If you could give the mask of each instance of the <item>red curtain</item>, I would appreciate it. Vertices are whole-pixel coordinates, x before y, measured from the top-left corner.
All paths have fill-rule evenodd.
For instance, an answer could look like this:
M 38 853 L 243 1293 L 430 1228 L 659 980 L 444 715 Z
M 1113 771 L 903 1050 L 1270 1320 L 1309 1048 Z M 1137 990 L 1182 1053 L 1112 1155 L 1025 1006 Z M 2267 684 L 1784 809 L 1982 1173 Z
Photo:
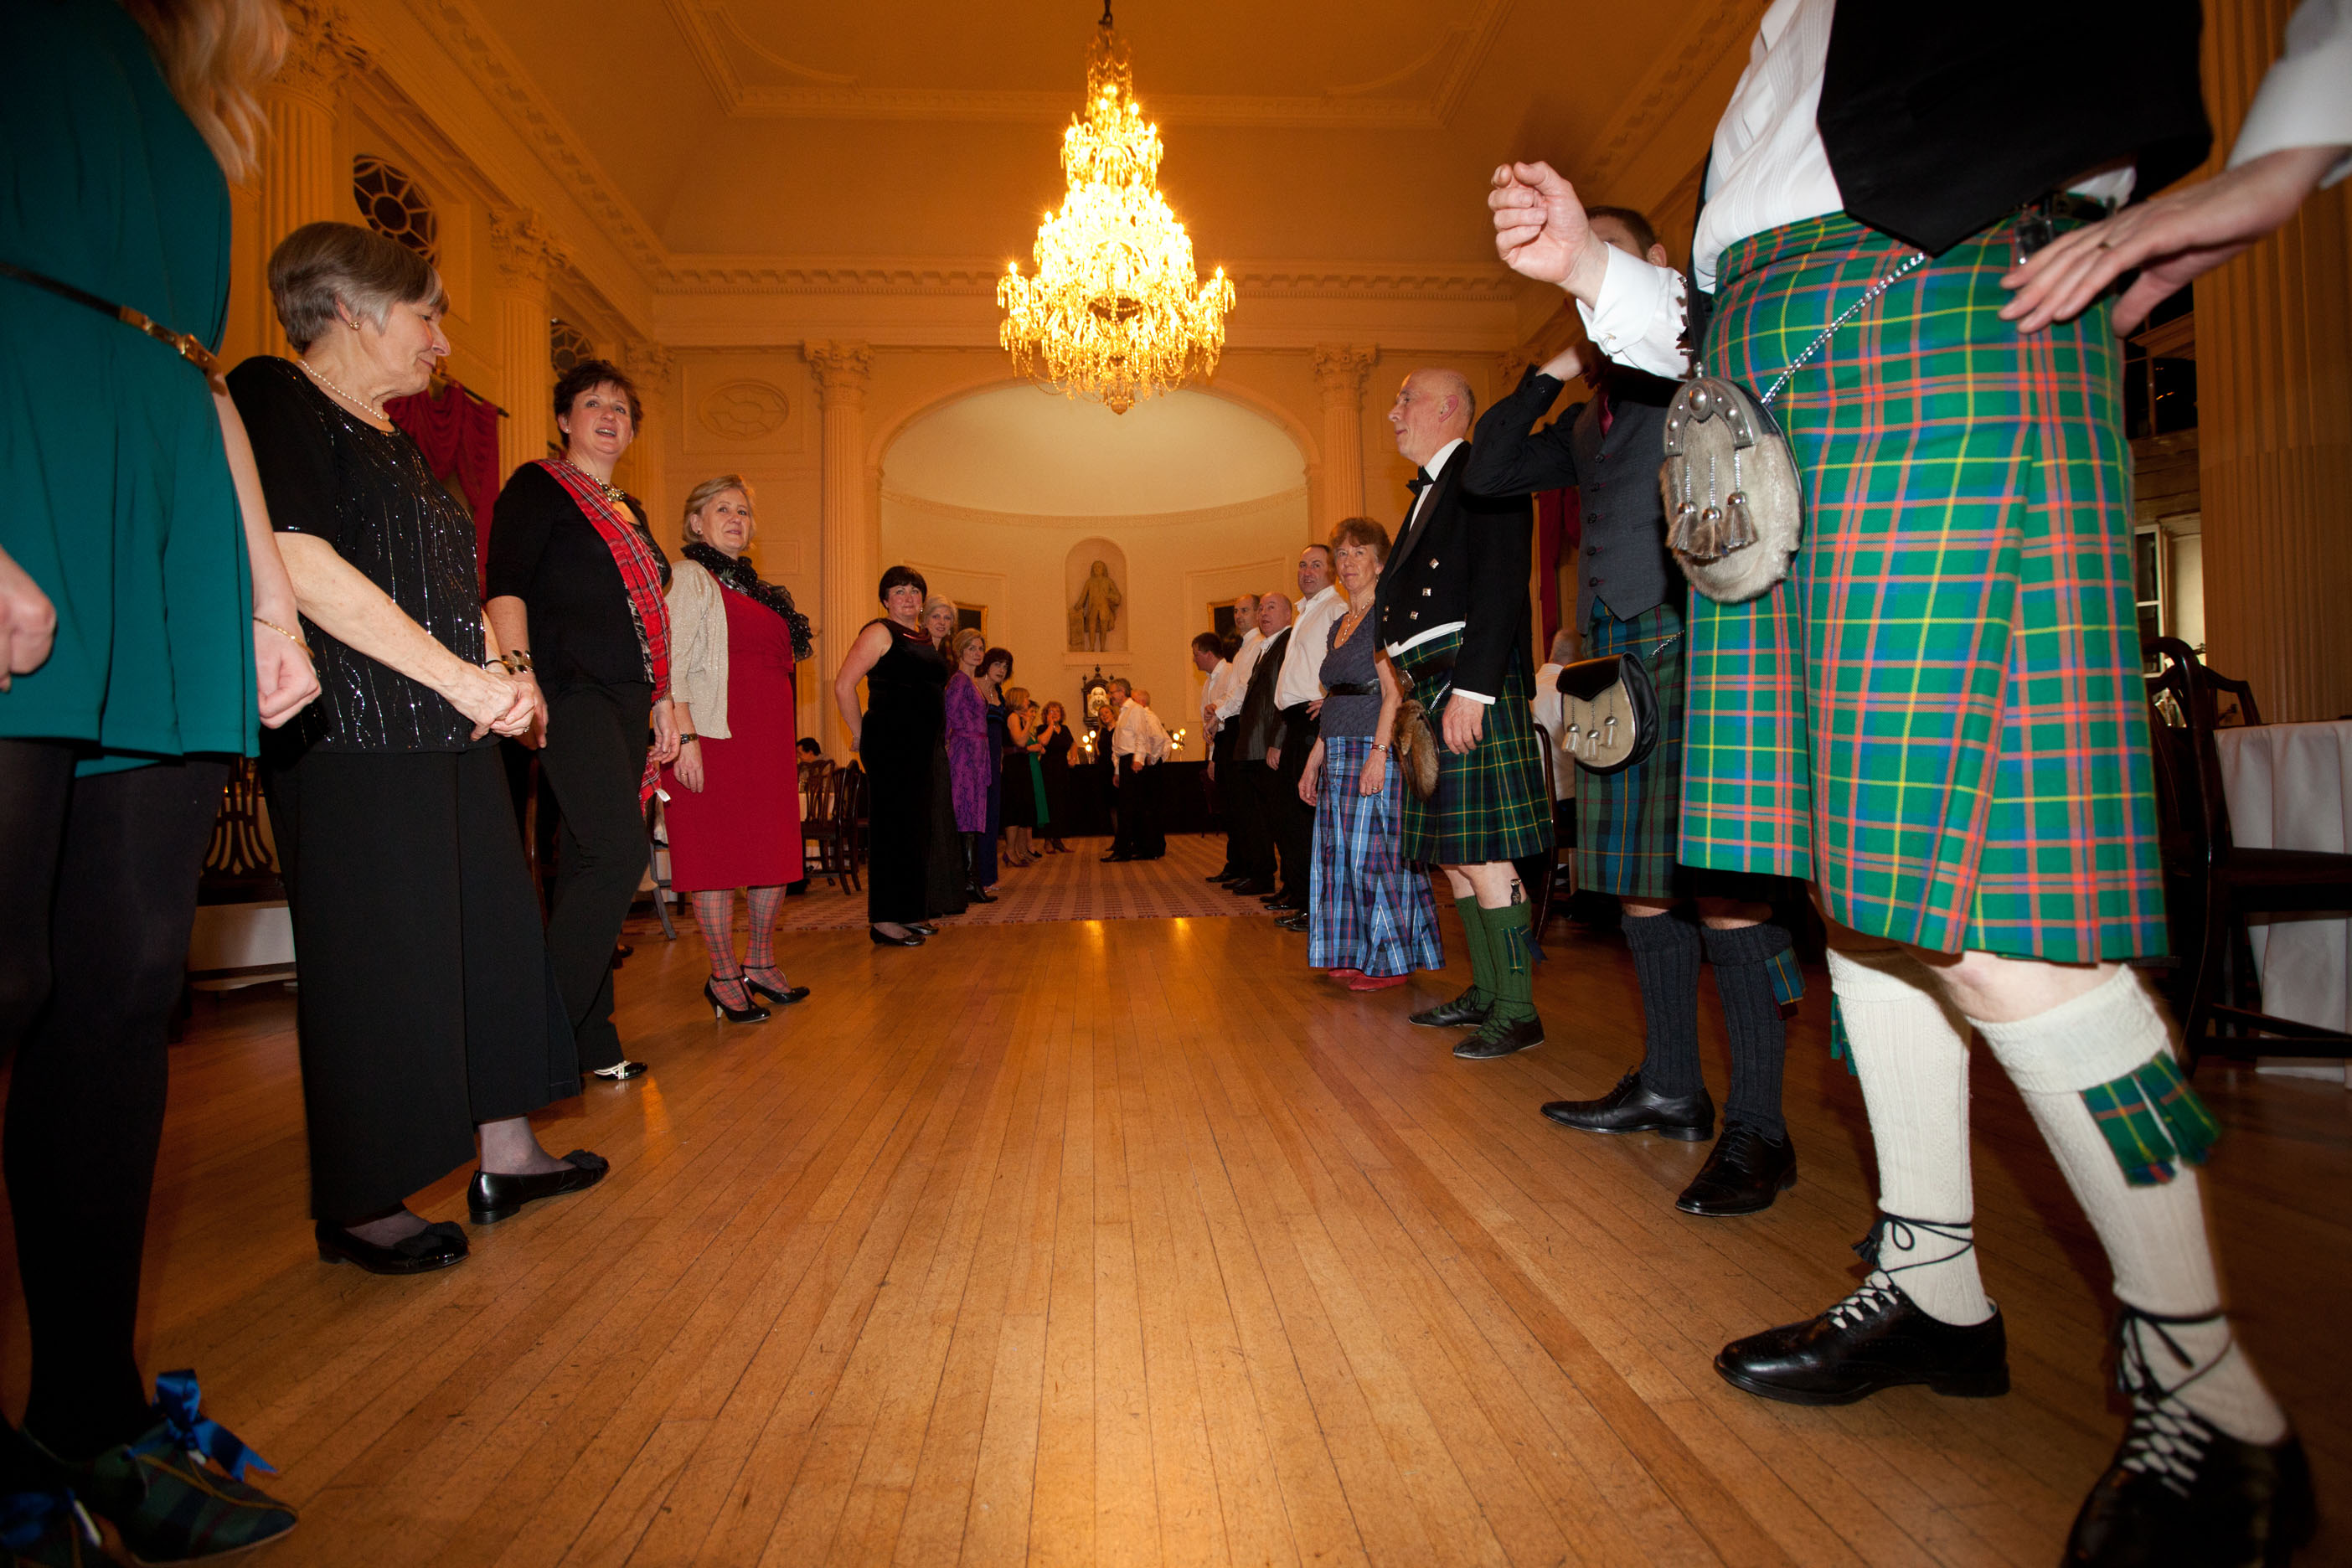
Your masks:
M 451 378 L 438 389 L 387 401 L 384 410 L 396 426 L 413 437 L 436 476 L 466 503 L 474 520 L 478 543 L 478 571 L 486 560 L 492 506 L 500 484 L 498 431 L 499 410 Z
M 1551 641 L 1562 626 L 1564 612 L 1560 592 L 1559 564 L 1564 555 L 1573 558 L 1581 537 L 1578 491 L 1570 488 L 1538 492 L 1535 495 L 1537 551 L 1538 563 L 1539 609 L 1542 640 L 1536 651 L 1538 664 L 1544 662 Z M 1573 610 L 1572 598 L 1566 609 Z

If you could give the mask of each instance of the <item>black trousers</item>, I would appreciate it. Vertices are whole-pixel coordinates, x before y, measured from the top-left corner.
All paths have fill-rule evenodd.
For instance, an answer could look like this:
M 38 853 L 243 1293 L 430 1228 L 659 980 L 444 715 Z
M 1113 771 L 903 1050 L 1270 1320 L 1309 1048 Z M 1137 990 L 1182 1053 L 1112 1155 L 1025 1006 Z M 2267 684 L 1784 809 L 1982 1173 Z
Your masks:
M 1270 774 L 1262 755 L 1254 758 L 1241 755 L 1237 747 L 1233 754 L 1218 760 L 1218 778 L 1222 802 L 1228 819 L 1229 859 L 1232 869 L 1240 876 L 1271 881 L 1277 872 L 1276 854 L 1266 813 L 1265 778 Z
M 1158 765 L 1135 770 L 1120 769 L 1115 792 L 1117 827 L 1112 851 L 1141 858 L 1164 857 L 1166 847 L 1160 797 L 1162 780 Z
M 142 1247 L 168 1087 L 167 1024 L 182 985 L 202 862 L 228 772 L 222 761 L 176 761 L 76 779 L 74 748 L 54 742 L 0 740 L 0 1055 L 15 1056 L 5 1113 L 4 1168 L 30 1334 L 30 1386 L 25 1426 L 62 1457 L 82 1458 L 139 1436 L 152 1424 L 134 1351 Z M 0 1472 L 22 1453 L 11 1434 L 0 1429 Z
M 523 1115 L 579 1091 L 570 1020 L 557 994 L 498 748 L 454 752 L 310 752 L 266 774 L 273 827 L 289 896 L 301 981 L 298 1014 L 314 1217 L 346 1226 L 382 1215 L 474 1156 L 476 1124 Z
M 1308 894 L 1314 811 L 1299 796 L 1298 786 L 1317 737 L 1315 722 L 1306 716 L 1305 704 L 1285 712 L 1286 725 L 1278 768 L 1267 771 L 1277 783 L 1266 793 L 1265 811 L 1268 833 L 1279 859 L 1281 892 L 1303 901 Z
M 614 1066 L 624 1057 L 612 1016 L 614 1004 L 613 954 L 631 905 L 648 866 L 648 843 L 639 786 L 647 751 L 651 690 L 646 683 L 614 685 L 577 684 L 551 698 L 547 740 L 541 754 L 542 769 L 556 796 L 561 816 L 557 871 L 545 934 L 559 988 L 574 1030 L 578 1066 L 583 1072 Z

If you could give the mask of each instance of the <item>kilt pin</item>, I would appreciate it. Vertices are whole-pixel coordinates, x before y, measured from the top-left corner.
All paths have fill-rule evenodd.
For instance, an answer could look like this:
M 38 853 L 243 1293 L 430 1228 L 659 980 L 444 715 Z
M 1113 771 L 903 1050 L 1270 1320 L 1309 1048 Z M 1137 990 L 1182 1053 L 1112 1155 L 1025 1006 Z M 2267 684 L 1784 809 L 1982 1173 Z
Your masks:
M 1805 533 L 1787 580 L 1747 605 L 1692 599 L 1683 764 L 1682 860 L 1695 866 L 1811 879 L 1831 917 L 1860 931 L 1930 949 L 2079 963 L 2163 954 L 2167 938 L 2132 571 L 2129 458 L 2117 408 L 2119 358 L 2105 303 L 2032 336 L 1986 328 L 2008 296 L 1999 280 L 2011 264 L 2007 226 L 1998 226 L 1919 268 L 1837 334 L 1789 384 L 1776 408 L 1806 488 Z M 1738 242 L 1724 252 L 1706 358 L 1710 370 L 1762 389 L 1858 294 L 1908 257 L 1910 248 L 1842 215 L 1791 223 Z

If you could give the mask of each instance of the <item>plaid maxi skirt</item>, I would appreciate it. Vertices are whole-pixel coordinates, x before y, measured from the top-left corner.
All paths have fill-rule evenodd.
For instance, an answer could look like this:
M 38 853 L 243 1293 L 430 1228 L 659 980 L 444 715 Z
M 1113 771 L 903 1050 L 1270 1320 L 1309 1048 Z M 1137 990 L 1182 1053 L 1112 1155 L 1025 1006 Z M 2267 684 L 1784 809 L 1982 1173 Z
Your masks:
M 1776 406 L 1806 489 L 1805 536 L 1786 582 L 1743 605 L 1692 599 L 1685 738 L 1683 860 L 1813 880 L 1830 916 L 1859 931 L 1925 947 L 2077 963 L 2161 954 L 2167 942 L 2131 560 L 2130 471 L 2107 305 L 2029 337 L 1998 319 L 2012 242 L 2007 222 L 1916 268 L 1845 326 L 1790 381 Z M 1910 256 L 1909 247 L 1841 216 L 1797 222 L 1746 239 L 1724 253 L 1708 366 L 1760 392 L 1847 306 Z
M 1405 787 L 1399 766 L 1388 765 L 1383 791 L 1371 796 L 1359 793 L 1358 784 L 1371 736 L 1327 737 L 1314 832 L 1308 898 L 1309 967 L 1352 968 L 1375 978 L 1403 974 L 1414 969 L 1441 970 L 1445 965 L 1437 911 L 1427 875 L 1405 865 L 1399 854 Z
M 1440 777 L 1436 794 L 1427 801 L 1405 790 L 1402 857 L 1407 864 L 1475 865 L 1515 859 L 1548 851 L 1553 844 L 1553 826 L 1538 749 L 1543 744 L 1532 719 L 1530 673 L 1515 660 L 1507 667 L 1502 690 L 1486 709 L 1479 742 L 1468 753 L 1457 754 L 1443 747 L 1442 714 L 1452 691 L 1451 657 L 1459 649 L 1459 633 L 1450 633 L 1408 649 L 1393 661 L 1400 674 L 1412 683 L 1410 694 L 1430 709 L 1432 730 L 1440 733 Z

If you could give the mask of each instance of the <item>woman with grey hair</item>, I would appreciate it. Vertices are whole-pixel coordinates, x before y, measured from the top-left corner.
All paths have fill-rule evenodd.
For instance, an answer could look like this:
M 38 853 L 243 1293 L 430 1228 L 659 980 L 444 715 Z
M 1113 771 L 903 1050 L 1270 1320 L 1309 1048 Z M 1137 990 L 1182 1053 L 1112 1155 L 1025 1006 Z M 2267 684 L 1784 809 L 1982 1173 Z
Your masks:
M 400 246 L 355 226 L 321 222 L 299 227 L 272 254 L 268 286 L 297 358 L 254 357 L 228 375 L 319 669 L 323 695 L 265 750 L 265 781 L 302 973 L 298 1017 L 319 1254 L 384 1274 L 414 1274 L 462 1262 L 468 1244 L 457 1224 L 426 1222 L 404 1201 L 479 1149 L 467 1206 L 478 1225 L 507 1217 L 530 1201 L 593 1186 L 607 1163 L 583 1151 L 556 1160 L 537 1144 L 529 1113 L 578 1091 L 568 1019 L 558 997 L 495 737 L 519 734 L 540 716 L 533 691 L 493 637 L 479 603 L 473 524 L 384 411 L 385 400 L 422 391 L 444 353 L 442 284 L 428 265 Z

